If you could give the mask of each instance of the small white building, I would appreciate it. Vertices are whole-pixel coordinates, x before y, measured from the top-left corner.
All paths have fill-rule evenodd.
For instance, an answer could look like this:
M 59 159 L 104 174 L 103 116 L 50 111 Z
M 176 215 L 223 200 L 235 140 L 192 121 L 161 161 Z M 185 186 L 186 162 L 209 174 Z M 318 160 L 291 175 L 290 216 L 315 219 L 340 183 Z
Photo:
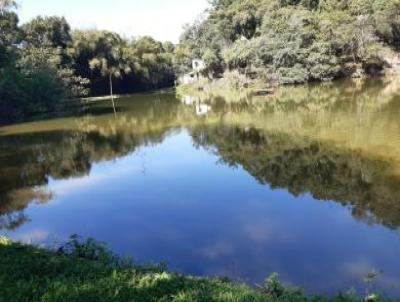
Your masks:
M 191 84 L 197 81 L 202 78 L 201 72 L 206 68 L 205 62 L 203 60 L 199 59 L 195 59 L 193 60 L 192 61 L 192 71 L 186 74 L 179 76 L 178 81 L 181 84 Z
M 193 71 L 197 72 L 197 73 L 202 71 L 204 70 L 206 66 L 204 61 L 200 59 L 195 59 L 193 60 L 192 61 L 192 67 Z

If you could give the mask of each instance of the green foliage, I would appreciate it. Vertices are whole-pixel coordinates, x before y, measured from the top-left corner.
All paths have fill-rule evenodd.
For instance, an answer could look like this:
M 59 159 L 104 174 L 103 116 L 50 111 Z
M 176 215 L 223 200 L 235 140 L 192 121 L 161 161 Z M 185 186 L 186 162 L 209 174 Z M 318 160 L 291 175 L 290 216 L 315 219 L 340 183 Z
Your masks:
M 6 69 L 0 69 L 0 121 L 7 122 L 39 115 L 60 109 L 64 100 L 66 99 L 66 92 L 62 83 L 52 69 L 37 69 L 31 70 L 28 74 L 9 68 Z
M 386 65 L 385 59 L 381 54 L 383 49 L 398 46 L 400 39 L 400 0 L 351 0 L 347 1 L 327 0 L 231 0 L 223 1 L 213 1 L 208 17 L 188 28 L 182 36 L 177 56 L 189 58 L 200 57 L 206 60 L 206 54 L 213 53 L 214 61 L 207 67 L 212 69 L 216 66 L 231 69 L 235 69 L 253 77 L 266 77 L 281 83 L 302 83 L 310 81 L 323 81 L 353 75 L 380 73 Z M 213 73 L 208 70 L 206 74 L 222 75 L 221 70 Z M 185 64 L 189 60 L 180 60 Z
M 70 97 L 85 95 L 86 91 L 87 80 L 75 75 L 71 68 L 71 59 L 67 51 L 67 47 L 70 42 L 69 27 L 64 18 L 52 17 L 45 18 L 39 17 L 19 28 L 18 23 L 18 16 L 9 9 L 15 4 L 10 1 L 2 2 L 2 11 L 0 15 L 0 29 L 2 33 L 0 40 L 0 123 L 10 122 L 15 120 L 29 118 L 62 109 L 66 99 Z
M 0 14 L 0 68 L 9 65 L 11 61 L 13 61 L 16 51 L 15 44 L 19 42 L 21 35 L 20 31 L 18 27 L 18 16 L 12 12 L 5 11 Z
M 175 47 L 172 43 L 161 43 L 149 37 L 128 40 L 112 32 L 96 30 L 81 30 L 71 33 L 71 27 L 63 17 L 38 17 L 23 25 L 18 27 L 18 17 L 14 10 L 16 3 L 11 0 L 0 0 L 0 69 L 10 74 L 3 82 L 2 94 L 9 98 L 0 100 L 2 107 L 15 112 L 20 112 L 17 104 L 25 102 L 15 100 L 27 93 L 18 91 L 19 84 L 12 85 L 11 77 L 25 79 L 26 86 L 33 74 L 49 72 L 48 83 L 58 83 L 54 99 L 101 95 L 108 94 L 110 81 L 114 82 L 114 91 L 119 94 L 165 87 L 173 85 L 177 74 L 190 72 L 193 58 L 203 59 L 206 65 L 203 75 L 209 78 L 222 77 L 226 71 L 237 71 L 251 79 L 260 79 L 278 84 L 285 83 L 304 83 L 310 81 L 323 81 L 341 77 L 356 76 L 381 73 L 387 64 L 383 54 L 389 47 L 398 48 L 400 44 L 400 0 L 224 0 L 213 0 L 211 10 L 182 33 L 180 44 Z M 43 106 L 38 104 L 38 110 L 24 110 L 28 112 L 43 112 Z M 46 100 L 45 104 L 56 104 Z M 5 82 L 10 84 L 7 89 Z
M 23 25 L 22 28 L 24 35 L 24 39 L 30 46 L 34 47 L 38 47 L 59 48 L 65 49 L 71 42 L 70 26 L 64 17 L 58 17 L 54 16 L 50 17 L 42 17 L 40 16 L 35 18 L 29 22 Z
M 299 291 L 289 289 L 282 285 L 275 274 L 267 279 L 265 287 L 258 291 L 244 285 L 232 283 L 225 279 L 217 278 L 196 278 L 168 272 L 155 266 L 148 267 L 131 264 L 115 265 L 116 257 L 102 244 L 96 243 L 93 239 L 83 243 L 75 237 L 64 246 L 64 250 L 56 252 L 12 242 L 5 238 L 0 238 L 0 301 L 33 301 L 42 302 L 107 301 L 172 301 L 243 302 L 291 301 L 295 302 L 316 301 L 325 301 L 329 300 L 317 297 L 307 297 Z M 353 295 L 339 295 L 334 301 L 363 301 Z M 101 259 L 95 255 L 104 255 Z
M 95 261 L 116 269 L 128 268 L 132 267 L 133 263 L 132 259 L 128 258 L 122 258 L 114 254 L 108 247 L 105 243 L 98 242 L 92 238 L 89 238 L 85 240 L 77 234 L 71 236 L 69 241 L 57 249 L 57 254 L 64 255 L 72 258 L 81 259 L 92 261 Z M 147 266 L 146 269 L 151 269 L 155 271 L 163 271 L 163 265 L 153 265 L 151 266 Z
M 110 73 L 118 77 L 121 75 L 121 71 L 124 67 L 121 60 L 122 58 L 122 48 L 123 40 L 118 34 L 105 31 L 90 30 L 88 31 L 79 31 L 75 32 L 71 51 L 76 63 L 76 69 L 81 67 L 88 72 L 81 75 L 89 77 L 93 74 L 104 76 L 108 76 Z
M 256 56 L 255 51 L 251 42 L 247 40 L 238 40 L 230 47 L 226 48 L 223 54 L 223 57 L 228 66 L 232 69 L 241 68 L 245 68 L 250 65 L 254 62 Z
M 269 298 L 273 300 L 279 299 L 286 300 L 292 300 L 297 298 L 298 300 L 304 299 L 304 295 L 302 291 L 300 289 L 296 288 L 287 287 L 282 284 L 277 273 L 274 273 L 268 277 L 265 282 L 265 284 L 262 288 L 263 293 Z
M 93 30 L 77 31 L 72 34 L 70 26 L 63 17 L 38 17 L 19 27 L 18 22 L 18 16 L 11 10 L 16 4 L 12 1 L 0 0 L 0 71 L 3 76 L 0 83 L 0 106 L 3 110 L 0 114 L 0 123 L 31 117 L 44 113 L 58 110 L 66 98 L 74 98 L 87 96 L 90 92 L 91 96 L 109 94 L 110 77 L 115 83 L 114 92 L 123 93 L 159 88 L 173 85 L 175 78 L 173 63 L 173 53 L 175 48 L 172 43 L 161 43 L 149 37 L 145 37 L 135 40 L 127 40 L 112 32 Z
M 173 67 L 172 65 L 174 46 L 169 43 L 165 43 L 164 45 L 150 37 L 144 37 L 131 41 L 128 45 L 125 58 L 129 65 L 130 71 L 129 76 L 140 79 L 140 85 L 152 89 L 167 86 L 172 84 L 175 78 Z
M 72 58 L 68 50 L 72 42 L 70 27 L 64 17 L 37 17 L 22 26 L 24 45 L 21 49 L 19 58 L 17 62 L 18 67 L 24 71 L 28 71 L 36 69 L 44 69 L 49 68 L 53 70 L 56 75 L 64 84 L 66 92 L 72 97 L 83 96 L 87 95 L 86 87 L 88 84 L 88 80 L 75 73 L 73 69 Z
M 90 30 L 74 32 L 72 45 L 70 51 L 75 63 L 74 68 L 81 77 L 90 79 L 91 83 L 91 90 L 94 95 L 106 93 L 108 78 L 110 74 L 117 79 L 116 88 L 119 93 L 129 92 L 140 90 L 153 89 L 173 84 L 175 78 L 172 65 L 172 53 L 175 47 L 170 43 L 163 44 L 149 37 L 143 37 L 139 39 L 130 41 L 121 38 L 118 34 L 106 31 Z

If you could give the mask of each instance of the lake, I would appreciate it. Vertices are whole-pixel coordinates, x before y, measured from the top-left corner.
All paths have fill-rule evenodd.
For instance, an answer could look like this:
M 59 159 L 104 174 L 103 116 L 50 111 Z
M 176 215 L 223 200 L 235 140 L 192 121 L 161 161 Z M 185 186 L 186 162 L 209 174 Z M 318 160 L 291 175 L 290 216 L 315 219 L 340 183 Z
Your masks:
M 0 127 L 0 233 L 21 241 L 50 245 L 66 241 L 74 233 L 106 242 L 117 253 L 133 256 L 138 263 L 166 261 L 171 270 L 199 276 L 224 276 L 253 285 L 261 282 L 273 272 L 278 272 L 285 283 L 303 287 L 308 293 L 329 294 L 355 289 L 361 294 L 374 289 L 393 297 L 400 296 L 400 100 L 399 81 L 372 80 L 364 82 L 352 81 L 279 88 L 274 96 L 231 99 L 215 96 L 178 96 L 172 91 L 143 94 L 118 99 L 116 117 L 109 101 L 94 103 L 78 116 L 53 119 Z M 371 285 L 364 283 L 365 276 L 374 271 L 380 273 Z

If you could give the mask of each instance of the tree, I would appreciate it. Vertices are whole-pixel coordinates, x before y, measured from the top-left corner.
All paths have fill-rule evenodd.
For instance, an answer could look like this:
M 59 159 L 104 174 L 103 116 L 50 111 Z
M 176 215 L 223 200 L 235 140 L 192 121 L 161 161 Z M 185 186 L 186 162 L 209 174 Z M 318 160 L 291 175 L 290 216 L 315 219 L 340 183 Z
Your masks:
M 183 73 L 191 58 L 199 57 L 209 62 L 208 69 L 212 69 L 216 75 L 216 68 L 234 69 L 253 77 L 278 79 L 282 83 L 302 83 L 308 81 L 323 81 L 350 75 L 381 71 L 385 64 L 381 49 L 394 46 L 400 48 L 400 0 L 231 0 L 213 0 L 207 16 L 186 28 L 176 51 L 176 64 L 182 64 L 175 69 Z
M 173 84 L 174 82 L 173 57 L 174 46 L 170 43 L 161 43 L 150 37 L 144 37 L 130 41 L 125 48 L 125 61 L 130 68 L 130 75 L 140 79 L 140 85 L 145 87 L 148 89 L 153 89 L 164 86 Z
M 39 16 L 27 23 L 22 26 L 24 33 L 24 40 L 30 45 L 34 47 L 41 47 L 60 48 L 65 49 L 69 46 L 72 41 L 71 35 L 70 30 L 71 32 L 70 26 L 64 17 L 50 16 L 52 17 L 43 17 Z
M 377 0 L 372 2 L 374 24 L 375 24 L 378 35 L 385 41 L 390 44 L 395 46 L 396 48 L 400 47 L 400 0 L 393 0 L 389 1 L 385 0 Z
M 173 58 L 175 47 L 171 42 L 161 43 L 149 37 L 132 40 L 124 39 L 114 32 L 91 30 L 71 32 L 71 28 L 65 18 L 56 16 L 46 17 L 38 17 L 18 27 L 18 15 L 11 9 L 17 6 L 15 1 L 5 0 L 0 0 L 0 71 L 1 75 L 0 84 L 0 107 L 5 110 L 1 113 L 3 119 L 18 119 L 52 110 L 60 104 L 57 100 L 64 100 L 69 98 L 86 96 L 90 90 L 91 95 L 110 94 L 115 113 L 114 91 L 125 93 L 156 88 L 173 85 L 175 78 L 173 66 Z M 35 88 L 42 88 L 49 91 L 50 95 L 43 95 L 42 91 Z M 50 82 L 54 89 L 46 88 Z M 40 84 L 36 79 L 41 79 Z
M 15 46 L 20 40 L 21 33 L 18 27 L 18 16 L 13 12 L 4 11 L 4 12 L 0 14 L 0 33 L 1 31 L 0 40 L 0 68 L 4 67 L 4 66 L 12 64 L 15 60 L 17 50 Z
M 79 68 L 82 68 L 83 72 L 86 72 L 88 77 L 92 79 L 97 76 L 108 77 L 110 93 L 114 114 L 116 114 L 114 99 L 113 82 L 113 77 L 119 78 L 122 77 L 123 73 L 127 73 L 130 71 L 130 67 L 126 63 L 123 56 L 126 43 L 118 34 L 106 31 L 91 30 L 87 31 L 78 31 L 74 33 L 72 51 Z
M 88 80 L 80 75 L 76 75 L 73 69 L 73 61 L 69 52 L 69 48 L 72 42 L 70 26 L 64 17 L 41 17 L 39 16 L 22 26 L 23 39 L 24 43 L 20 46 L 20 50 L 21 54 L 18 63 L 19 68 L 29 74 L 31 70 L 44 69 L 51 69 L 58 77 L 72 97 L 77 97 L 86 96 L 88 92 L 86 88 L 88 84 Z
M 126 63 L 121 59 L 123 59 L 122 54 L 122 49 L 114 47 L 109 53 L 103 52 L 105 53 L 98 53 L 89 63 L 90 68 L 94 70 L 99 70 L 103 76 L 109 76 L 109 82 L 110 94 L 113 107 L 114 115 L 116 115 L 116 111 L 115 106 L 113 90 L 113 77 L 121 78 L 123 72 L 129 72 L 129 68 Z

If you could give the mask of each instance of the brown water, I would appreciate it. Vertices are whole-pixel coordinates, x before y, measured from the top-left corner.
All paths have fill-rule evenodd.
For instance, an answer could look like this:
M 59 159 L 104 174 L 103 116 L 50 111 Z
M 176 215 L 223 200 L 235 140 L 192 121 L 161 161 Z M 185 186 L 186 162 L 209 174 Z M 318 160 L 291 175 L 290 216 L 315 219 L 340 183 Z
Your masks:
M 167 260 L 171 269 L 195 275 L 222 275 L 250 283 L 260 282 L 272 272 L 278 272 L 286 282 L 299 285 L 314 293 L 330 293 L 356 288 L 361 294 L 371 286 L 363 283 L 363 277 L 374 269 L 381 273 L 372 286 L 385 294 L 400 297 L 400 235 L 400 87 L 395 80 L 375 80 L 366 82 L 347 82 L 282 88 L 272 97 L 238 99 L 203 96 L 177 96 L 173 93 L 151 93 L 117 100 L 117 118 L 113 114 L 108 101 L 93 105 L 84 116 L 50 120 L 0 127 L 0 232 L 19 240 L 43 243 L 61 242 L 73 233 L 107 242 L 117 252 L 133 255 L 139 262 Z

